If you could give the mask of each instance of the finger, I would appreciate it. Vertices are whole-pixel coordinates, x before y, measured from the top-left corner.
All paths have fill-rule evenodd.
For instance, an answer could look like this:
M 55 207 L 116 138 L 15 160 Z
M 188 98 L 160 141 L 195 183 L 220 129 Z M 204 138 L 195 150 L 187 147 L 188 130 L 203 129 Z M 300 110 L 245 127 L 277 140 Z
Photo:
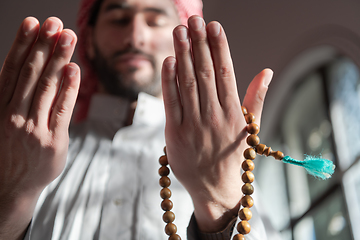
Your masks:
M 247 108 L 248 112 L 250 112 L 254 114 L 256 118 L 256 122 L 260 127 L 260 121 L 262 113 L 264 102 L 265 97 L 268 89 L 268 86 L 272 80 L 273 72 L 271 69 L 264 69 L 264 70 L 254 77 L 247 90 L 246 94 L 244 98 L 243 105 Z
M 60 92 L 58 97 L 55 102 L 51 115 L 49 125 L 49 130 L 55 134 L 60 134 L 65 132 L 67 133 L 73 111 L 77 97 L 80 83 L 80 68 L 75 63 L 71 63 L 66 66 L 63 80 Z
M 190 44 L 188 30 L 185 26 L 179 26 L 174 29 L 174 46 L 176 55 L 177 65 L 177 73 L 179 85 L 180 95 L 181 100 L 183 107 L 183 119 L 191 119 L 198 118 L 200 109 L 199 102 L 198 92 L 198 88 L 194 71 L 193 63 L 190 48 Z
M 164 103 L 167 122 L 172 125 L 179 126 L 182 121 L 182 109 L 181 102 L 179 94 L 177 81 L 176 78 L 176 59 L 172 57 L 169 57 L 164 60 L 162 71 L 162 83 L 163 97 Z
M 62 28 L 62 22 L 56 18 L 52 17 L 46 20 L 44 24 L 40 30 L 39 37 L 22 67 L 13 97 L 10 104 L 17 107 L 17 114 L 27 117 L 34 93 L 39 79 L 42 74 L 45 67 L 50 57 L 53 52 L 54 48 L 59 36 L 59 32 Z
M 64 71 L 64 67 L 69 63 L 73 53 L 77 39 L 75 34 L 72 30 L 66 29 L 62 31 L 62 32 L 57 43 L 53 54 L 43 73 L 38 82 L 36 90 L 31 107 L 29 115 L 29 118 L 33 119 L 35 123 L 39 124 L 42 126 L 47 126 L 49 120 L 50 112 L 56 97 L 60 86 Z
M 16 37 L 12 46 L 7 56 L 1 71 L 0 76 L 0 102 L 1 106 L 7 105 L 13 95 L 14 90 L 17 83 L 20 71 L 23 65 L 25 60 L 29 53 L 38 35 L 39 27 L 39 23 L 37 19 L 32 17 L 27 17 L 22 23 L 17 33 Z
M 206 34 L 207 35 L 204 21 L 201 17 L 197 16 L 193 16 L 189 18 L 189 30 L 191 38 L 192 48 L 194 59 L 195 72 L 199 90 L 200 106 L 202 113 L 206 113 L 215 106 L 219 106 L 219 102 L 216 87 L 215 78 L 214 67 L 210 50 Z
M 217 22 L 212 22 L 207 25 L 208 38 L 210 47 L 212 54 L 214 65 L 216 80 L 217 90 L 219 98 L 220 103 L 223 108 L 228 109 L 234 107 L 238 108 L 240 104 L 236 83 L 232 60 L 228 43 L 224 30 L 221 25 Z

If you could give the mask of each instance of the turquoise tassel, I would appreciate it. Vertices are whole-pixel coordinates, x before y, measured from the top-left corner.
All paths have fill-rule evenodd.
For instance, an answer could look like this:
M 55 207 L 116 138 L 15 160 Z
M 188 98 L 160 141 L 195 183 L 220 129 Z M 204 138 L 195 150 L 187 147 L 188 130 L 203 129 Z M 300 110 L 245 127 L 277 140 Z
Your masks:
M 304 161 L 301 161 L 294 159 L 289 156 L 285 156 L 282 160 L 283 162 L 292 164 L 304 167 L 310 175 L 312 175 L 315 177 L 323 179 L 327 179 L 331 177 L 331 176 L 334 172 L 335 166 L 332 161 L 326 159 L 313 157 L 308 155 Z

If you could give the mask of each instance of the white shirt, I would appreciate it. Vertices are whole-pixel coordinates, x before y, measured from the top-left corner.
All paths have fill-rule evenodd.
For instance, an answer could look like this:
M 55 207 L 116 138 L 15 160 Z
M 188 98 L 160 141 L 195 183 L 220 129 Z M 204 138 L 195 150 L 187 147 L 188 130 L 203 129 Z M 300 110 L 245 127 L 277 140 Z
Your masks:
M 163 149 L 165 145 L 164 131 L 165 119 L 162 100 L 140 93 L 132 125 L 124 127 L 129 105 L 127 101 L 107 95 L 97 95 L 93 97 L 86 122 L 71 128 L 70 133 L 70 142 L 67 163 L 63 173 L 44 190 L 37 204 L 33 221 L 28 232 L 27 239 L 35 240 L 58 240 L 62 239 L 87 240 L 93 239 L 158 240 L 169 238 L 164 231 L 165 224 L 162 219 L 163 211 L 160 206 L 161 200 L 158 170 L 160 166 L 158 160 L 163 153 Z M 170 188 L 173 194 L 171 198 L 174 204 L 173 210 L 176 216 L 175 223 L 178 228 L 178 233 L 185 238 L 186 231 L 193 209 L 191 198 L 183 187 L 176 179 L 174 175 L 170 174 L 172 182 Z

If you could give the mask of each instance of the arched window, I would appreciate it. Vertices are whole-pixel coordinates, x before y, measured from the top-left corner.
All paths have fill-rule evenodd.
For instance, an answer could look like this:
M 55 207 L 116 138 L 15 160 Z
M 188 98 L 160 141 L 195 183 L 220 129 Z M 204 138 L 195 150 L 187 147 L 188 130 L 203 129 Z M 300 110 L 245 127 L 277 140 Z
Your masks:
M 359 68 L 352 60 L 337 53 L 334 48 L 326 46 L 307 50 L 296 60 L 294 66 L 282 75 L 290 78 L 286 85 L 276 98 L 271 99 L 278 110 L 272 114 L 268 111 L 264 116 L 264 123 L 270 117 L 270 123 L 265 123 L 265 131 L 262 142 L 295 158 L 300 159 L 304 158 L 303 154 L 320 155 L 333 161 L 337 167 L 334 176 L 330 179 L 325 181 L 316 179 L 308 175 L 305 170 L 297 166 L 287 165 L 261 157 L 256 161 L 257 166 L 256 175 L 263 196 L 266 196 L 262 203 L 266 207 L 276 229 L 282 232 L 284 239 L 303 240 L 360 239 L 360 163 L 360 81 Z

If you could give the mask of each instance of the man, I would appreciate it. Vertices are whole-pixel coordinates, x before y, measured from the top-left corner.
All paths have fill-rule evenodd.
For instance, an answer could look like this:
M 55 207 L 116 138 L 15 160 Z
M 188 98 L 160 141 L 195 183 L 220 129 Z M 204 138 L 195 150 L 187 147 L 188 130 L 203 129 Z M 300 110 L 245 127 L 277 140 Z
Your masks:
M 47 19 L 39 31 L 39 24 L 35 18 L 26 18 L 20 28 L 14 43 L 3 66 L 0 77 L 0 108 L 1 114 L 0 167 L 0 239 L 45 239 L 166 239 L 161 220 L 161 214 L 157 170 L 157 160 L 165 143 L 163 131 L 165 123 L 160 99 L 163 97 L 166 113 L 165 136 L 169 163 L 174 173 L 186 190 L 172 177 L 172 190 L 177 224 L 182 235 L 192 212 L 194 213 L 189 230 L 189 239 L 195 239 L 199 236 L 230 238 L 230 232 L 237 214 L 241 192 L 240 167 L 245 147 L 246 124 L 241 111 L 230 54 L 223 29 L 217 22 L 209 23 L 207 27 L 200 16 L 193 16 L 188 21 L 189 27 L 177 26 L 193 13 L 189 10 L 194 2 L 163 0 L 103 0 L 97 1 L 83 0 L 82 9 L 91 9 L 89 16 L 78 15 L 86 23 L 80 34 L 79 48 L 83 55 L 85 74 L 75 115 L 76 119 L 86 119 L 71 128 L 69 142 L 68 129 L 80 82 L 80 71 L 77 65 L 69 62 L 75 46 L 76 36 L 71 30 L 63 30 L 61 21 L 55 17 Z M 266 70 L 253 79 L 243 104 L 260 119 L 263 101 L 272 71 Z M 267 239 L 258 214 L 253 221 L 253 237 Z M 160 87 L 160 67 L 165 58 L 161 74 L 162 91 Z M 86 97 L 96 91 L 89 104 Z M 95 76 L 98 81 L 87 82 Z

